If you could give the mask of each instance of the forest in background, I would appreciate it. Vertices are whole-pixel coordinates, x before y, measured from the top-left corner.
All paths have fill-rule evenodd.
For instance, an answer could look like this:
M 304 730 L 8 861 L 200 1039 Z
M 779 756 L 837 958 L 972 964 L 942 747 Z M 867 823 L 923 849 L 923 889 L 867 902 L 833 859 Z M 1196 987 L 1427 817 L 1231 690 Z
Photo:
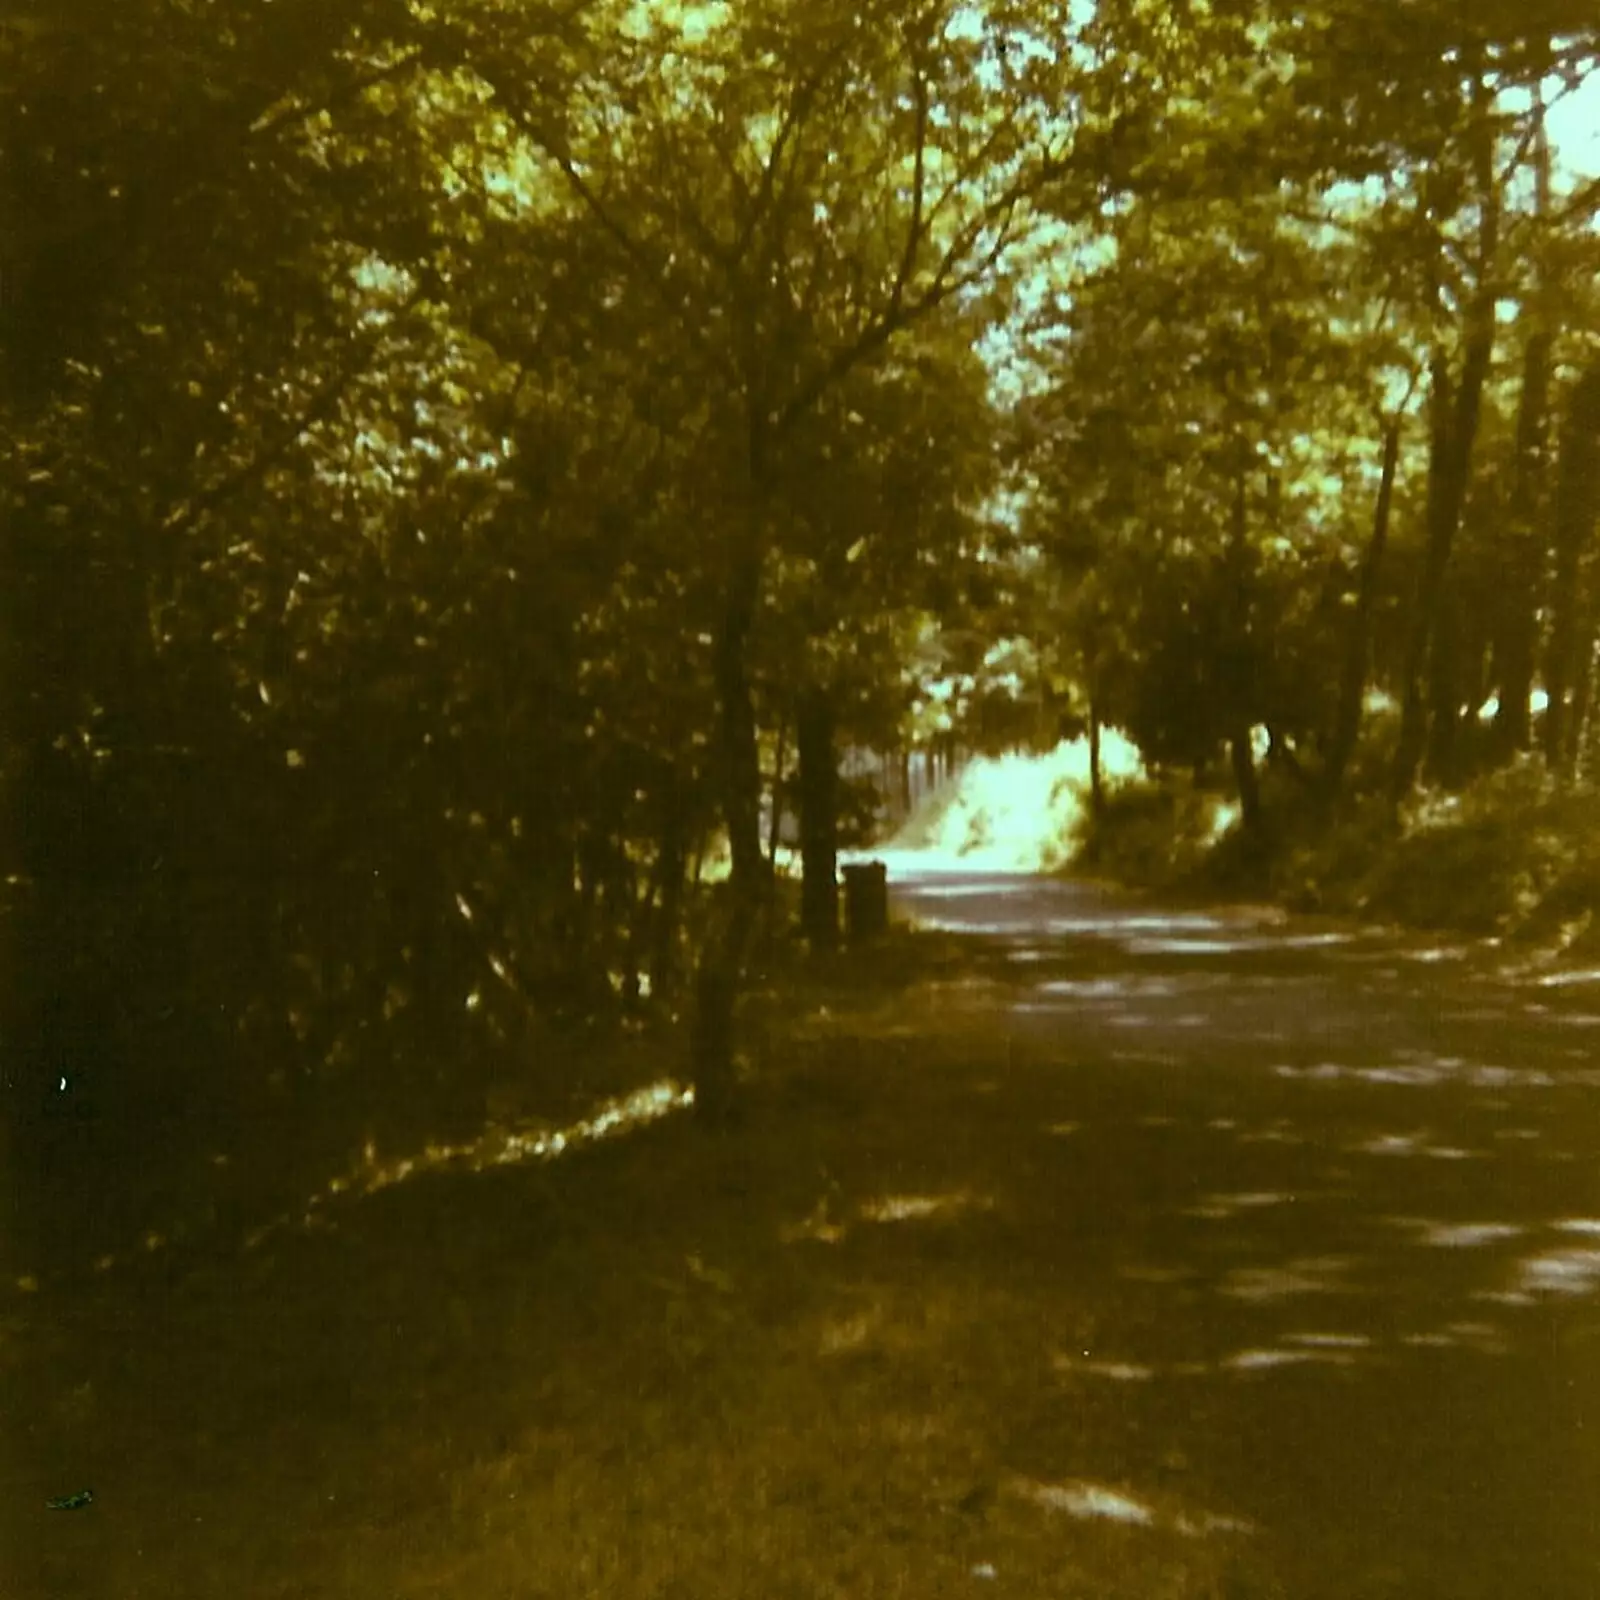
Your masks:
M 6 1121 L 28 1229 L 62 1190 L 134 1164 L 160 1183 L 270 1124 L 263 1182 L 297 1139 L 334 1157 L 367 1130 L 469 1114 L 487 1078 L 563 1029 L 685 1015 L 698 1108 L 716 1121 L 733 1093 L 737 1000 L 753 964 L 777 959 L 792 909 L 811 949 L 836 939 L 835 861 L 878 804 L 846 770 L 848 752 L 1002 751 L 1120 729 L 1156 777 L 1120 793 L 1095 780 L 1086 859 L 1137 877 L 1140 829 L 1168 856 L 1190 795 L 1224 783 L 1238 814 L 1212 869 L 1317 903 L 1387 861 L 1394 905 L 1470 876 L 1490 922 L 1532 896 L 1581 921 L 1600 881 L 1592 830 L 1600 402 L 1600 180 L 1565 173 L 1549 132 L 1600 56 L 1590 8 L 1561 0 L 1442 5 L 868 0 L 755 0 L 719 6 L 399 0 L 69 0 L 11 6 L 0 23 L 0 424 Z M 782 815 L 795 817 L 803 872 L 795 908 L 771 868 Z M 1460 828 L 1418 858 L 1418 817 Z

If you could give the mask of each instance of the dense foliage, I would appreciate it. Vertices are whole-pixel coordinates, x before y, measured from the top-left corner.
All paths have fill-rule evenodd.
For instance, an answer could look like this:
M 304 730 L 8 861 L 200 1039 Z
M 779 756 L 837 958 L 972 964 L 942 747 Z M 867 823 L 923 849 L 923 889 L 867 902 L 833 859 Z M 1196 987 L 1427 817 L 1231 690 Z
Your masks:
M 0 26 L 0 390 L 6 890 L 5 1098 L 19 1162 L 69 1175 L 171 1127 L 186 1162 L 263 1116 L 337 1140 L 419 1106 L 464 1115 L 485 1073 L 554 1023 L 688 1006 L 702 1107 L 726 1105 L 735 1003 L 751 956 L 780 935 L 769 870 L 773 807 L 798 811 L 810 942 L 833 938 L 844 750 L 956 739 L 989 746 L 1120 725 L 1154 762 L 1204 774 L 1225 758 L 1247 837 L 1269 847 L 1277 805 L 1259 758 L 1330 815 L 1380 770 L 1390 804 L 1538 752 L 1566 780 L 1587 770 L 1597 621 L 1594 532 L 1600 397 L 1600 182 L 1572 180 L 1552 151 L 1551 118 L 1592 72 L 1600 42 L 1586 7 L 1321 5 L 753 0 L 721 6 L 212 0 L 13 5 Z M 1388 732 L 1363 716 L 1376 687 L 1402 712 Z

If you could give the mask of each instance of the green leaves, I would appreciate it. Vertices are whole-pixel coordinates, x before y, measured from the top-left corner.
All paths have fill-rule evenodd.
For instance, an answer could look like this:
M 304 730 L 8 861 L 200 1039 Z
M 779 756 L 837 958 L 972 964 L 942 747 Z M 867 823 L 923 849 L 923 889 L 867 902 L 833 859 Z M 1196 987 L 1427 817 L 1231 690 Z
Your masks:
M 1313 730 L 1325 716 L 1330 643 L 1365 540 L 1386 421 L 1425 402 L 1429 366 L 1459 387 L 1467 318 L 1516 311 L 1545 331 L 1557 380 L 1583 355 L 1593 251 L 1588 191 L 1540 195 L 1530 85 L 1584 67 L 1593 36 L 1534 40 L 1528 20 L 1492 6 L 1471 38 L 1451 18 L 1212 4 L 759 0 L 709 7 L 293 0 L 258 7 L 78 1 L 0 21 L 0 325 L 7 792 L 24 821 L 9 871 L 38 888 L 37 988 L 57 969 L 107 996 L 141 953 L 115 1046 L 142 1060 L 174 995 L 217 1036 L 181 1059 L 234 1058 L 233 1029 L 289 1031 L 314 1065 L 383 1058 L 424 1012 L 432 1029 L 411 1060 L 467 1058 L 488 1010 L 466 1010 L 490 950 L 509 974 L 482 992 L 552 996 L 586 978 L 586 1005 L 675 960 L 696 853 L 761 778 L 749 765 L 807 686 L 835 692 L 842 738 L 888 741 L 1036 679 L 1095 693 L 1155 748 L 1200 756 L 1242 717 Z M 1395 556 L 1415 568 L 1427 439 L 1413 427 L 1399 464 Z M 1511 451 L 1516 364 L 1489 364 L 1483 475 Z M 106 858 L 168 860 L 148 898 L 83 890 Z M 1406 585 L 1390 582 L 1377 613 L 1392 636 Z M 736 698 L 746 690 L 762 724 L 746 739 Z M 1471 484 L 1469 528 L 1494 522 Z

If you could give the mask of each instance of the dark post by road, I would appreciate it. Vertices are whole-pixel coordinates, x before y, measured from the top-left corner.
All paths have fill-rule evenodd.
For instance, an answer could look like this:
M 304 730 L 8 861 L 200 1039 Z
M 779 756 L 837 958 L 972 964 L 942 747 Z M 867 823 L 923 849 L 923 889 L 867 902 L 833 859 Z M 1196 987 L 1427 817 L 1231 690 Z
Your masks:
M 888 924 L 887 867 L 882 861 L 846 865 L 842 870 L 845 895 L 847 939 L 851 945 L 859 944 L 886 933 Z

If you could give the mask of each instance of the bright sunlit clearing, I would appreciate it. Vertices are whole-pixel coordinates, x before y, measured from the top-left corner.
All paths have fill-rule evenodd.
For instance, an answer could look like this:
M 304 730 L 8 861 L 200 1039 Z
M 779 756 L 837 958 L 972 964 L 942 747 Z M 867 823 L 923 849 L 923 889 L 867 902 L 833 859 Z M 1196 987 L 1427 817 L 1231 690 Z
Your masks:
M 1070 853 L 1089 805 L 1090 763 L 1088 740 L 1079 738 L 1042 755 L 1015 754 L 974 760 L 950 783 L 926 797 L 888 846 L 872 853 L 880 858 L 907 857 L 907 864 L 929 871 L 950 868 L 1011 873 L 1046 872 L 1062 865 Z M 1100 742 L 1103 780 L 1110 785 L 1143 775 L 1138 750 L 1118 732 L 1107 731 Z

